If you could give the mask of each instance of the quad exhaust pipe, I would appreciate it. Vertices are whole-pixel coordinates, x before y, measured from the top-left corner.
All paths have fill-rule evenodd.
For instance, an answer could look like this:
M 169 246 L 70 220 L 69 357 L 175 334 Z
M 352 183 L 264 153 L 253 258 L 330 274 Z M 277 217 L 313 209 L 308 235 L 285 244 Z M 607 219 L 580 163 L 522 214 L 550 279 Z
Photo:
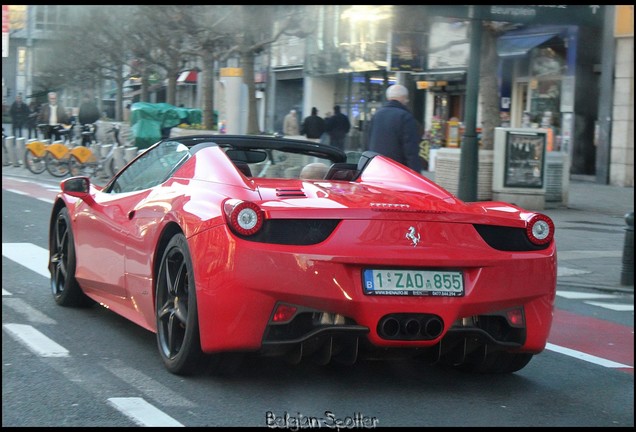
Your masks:
M 390 340 L 431 340 L 437 338 L 442 334 L 444 327 L 442 319 L 436 315 L 428 314 L 392 314 L 384 317 L 378 322 L 377 330 L 380 337 Z

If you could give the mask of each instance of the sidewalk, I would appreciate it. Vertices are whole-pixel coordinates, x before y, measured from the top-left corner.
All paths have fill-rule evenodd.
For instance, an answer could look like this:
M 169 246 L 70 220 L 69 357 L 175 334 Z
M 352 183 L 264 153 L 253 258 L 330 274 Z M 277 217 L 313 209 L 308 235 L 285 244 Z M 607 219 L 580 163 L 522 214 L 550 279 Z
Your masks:
M 557 208 L 542 210 L 555 222 L 558 257 L 558 284 L 560 288 L 570 287 L 634 293 L 634 286 L 621 285 L 621 273 L 623 269 L 623 257 L 627 224 L 625 220 L 626 214 L 634 211 L 634 188 L 596 184 L 592 176 L 581 176 L 573 175 L 570 179 L 567 204 Z M 9 165 L 2 168 L 2 174 L 49 183 L 58 184 L 61 179 L 53 177 L 47 172 L 37 175 L 31 173 L 22 166 L 16 167 Z M 428 177 L 434 180 L 434 172 L 424 172 Z

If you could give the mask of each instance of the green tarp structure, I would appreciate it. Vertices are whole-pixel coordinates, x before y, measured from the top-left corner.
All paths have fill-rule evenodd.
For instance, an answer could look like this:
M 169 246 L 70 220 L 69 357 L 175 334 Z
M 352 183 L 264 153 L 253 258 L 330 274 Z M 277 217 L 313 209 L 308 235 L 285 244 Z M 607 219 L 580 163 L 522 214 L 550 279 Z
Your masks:
M 140 149 L 146 149 L 164 137 L 167 137 L 171 128 L 177 126 L 182 123 L 195 124 L 200 124 L 202 121 L 202 110 L 196 109 L 177 107 L 167 103 L 156 103 L 138 102 L 131 105 L 131 125 L 135 138 L 135 145 Z

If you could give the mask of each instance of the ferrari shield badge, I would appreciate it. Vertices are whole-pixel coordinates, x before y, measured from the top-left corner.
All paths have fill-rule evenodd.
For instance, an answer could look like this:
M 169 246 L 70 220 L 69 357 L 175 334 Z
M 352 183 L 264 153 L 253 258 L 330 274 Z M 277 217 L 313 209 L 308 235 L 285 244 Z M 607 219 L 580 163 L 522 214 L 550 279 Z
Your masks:
M 411 241 L 413 246 L 416 247 L 420 240 L 420 235 L 416 230 L 415 226 L 411 226 L 407 231 L 405 237 Z

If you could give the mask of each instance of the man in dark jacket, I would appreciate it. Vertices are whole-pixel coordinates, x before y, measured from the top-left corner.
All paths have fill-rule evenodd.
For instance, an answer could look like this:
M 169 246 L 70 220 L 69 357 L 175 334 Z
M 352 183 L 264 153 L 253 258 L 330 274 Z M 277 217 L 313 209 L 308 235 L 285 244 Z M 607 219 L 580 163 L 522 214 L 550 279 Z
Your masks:
M 317 142 L 319 142 L 322 135 L 325 131 L 325 120 L 318 115 L 318 111 L 316 107 L 313 107 L 311 111 L 311 115 L 305 118 L 301 127 L 300 135 L 305 135 L 308 139 Z
M 26 104 L 22 99 L 22 95 L 17 95 L 15 100 L 12 104 L 10 108 L 10 114 L 12 119 L 13 131 L 13 135 L 17 138 L 22 136 L 22 129 L 25 125 L 28 119 L 30 112 L 29 108 Z
M 82 146 L 88 146 L 96 139 L 97 127 L 95 124 L 100 117 L 99 110 L 97 106 L 88 95 L 85 95 L 79 109 L 78 117 L 80 130 L 82 133 Z
M 348 117 L 342 113 L 339 105 L 334 105 L 334 115 L 330 117 L 326 120 L 326 131 L 329 135 L 330 139 L 330 144 L 343 150 L 344 149 L 345 138 L 350 129 L 350 122 Z
M 402 85 L 396 84 L 387 88 L 386 95 L 387 102 L 376 112 L 371 121 L 369 129 L 369 150 L 382 154 L 420 173 L 423 169 L 422 162 L 419 156 L 421 136 L 416 120 L 406 106 L 408 102 L 408 90 Z

